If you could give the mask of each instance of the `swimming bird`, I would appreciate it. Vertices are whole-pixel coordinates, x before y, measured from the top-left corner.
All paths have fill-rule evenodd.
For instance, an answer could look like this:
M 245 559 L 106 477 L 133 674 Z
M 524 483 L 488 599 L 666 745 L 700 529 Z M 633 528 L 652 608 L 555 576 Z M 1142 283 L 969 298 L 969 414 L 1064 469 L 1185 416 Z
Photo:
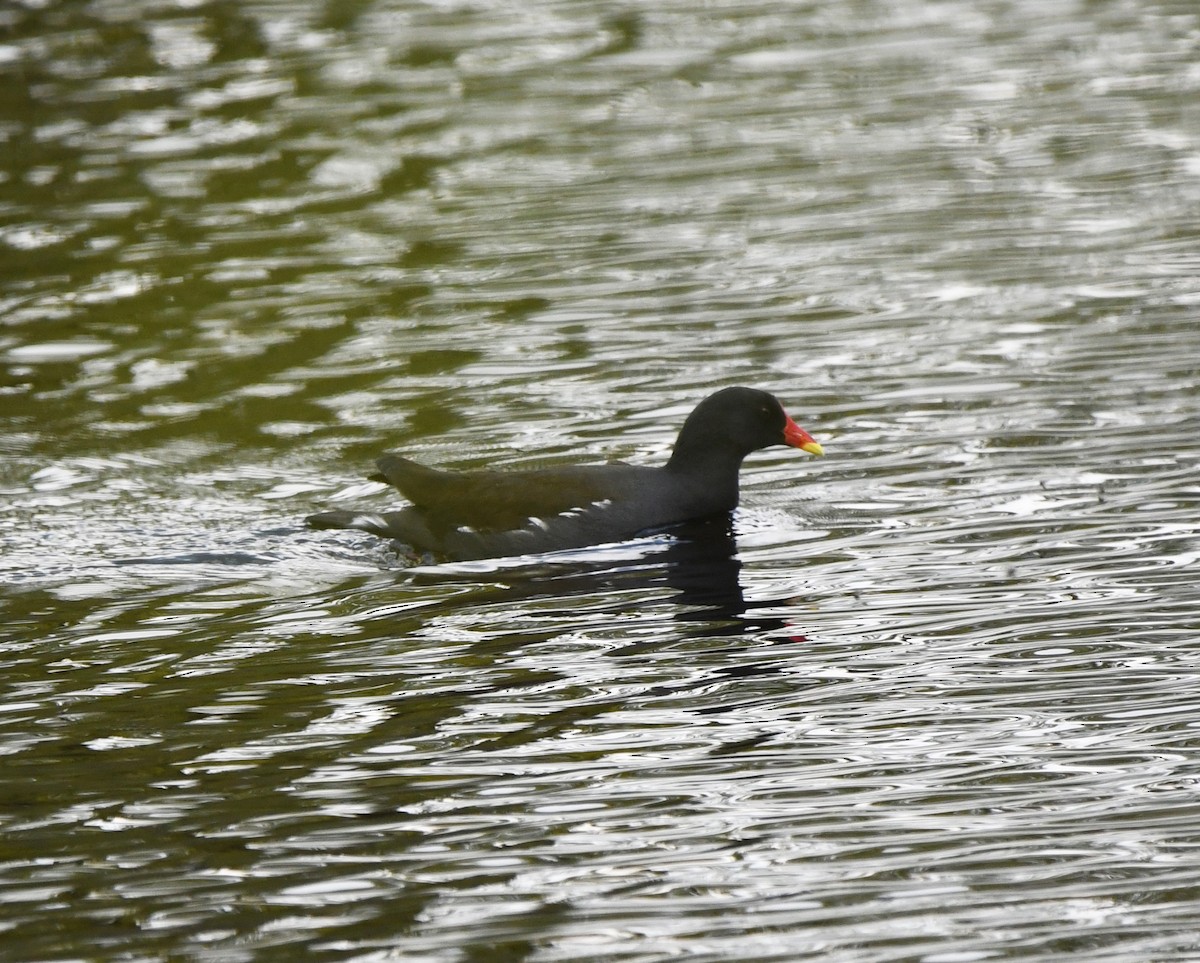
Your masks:
M 309 516 L 306 523 L 317 529 L 354 529 L 405 542 L 415 550 L 455 560 L 463 560 L 545 552 L 623 540 L 685 521 L 731 512 L 739 503 L 739 470 L 748 453 L 780 444 L 822 456 L 823 447 L 788 416 L 778 399 L 764 390 L 731 386 L 706 397 L 686 418 L 667 463 L 656 467 L 620 463 L 508 471 L 484 470 L 457 472 L 429 468 L 391 451 L 377 459 L 378 474 L 370 477 L 390 484 L 410 500 L 411 506 L 388 512 L 327 511 Z

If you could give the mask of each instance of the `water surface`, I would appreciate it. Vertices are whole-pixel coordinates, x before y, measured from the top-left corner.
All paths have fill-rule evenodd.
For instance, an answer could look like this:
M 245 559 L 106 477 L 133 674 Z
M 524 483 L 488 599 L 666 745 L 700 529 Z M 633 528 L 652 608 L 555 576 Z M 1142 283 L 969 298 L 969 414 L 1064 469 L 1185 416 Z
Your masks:
M 650 961 L 1164 961 L 1200 955 L 1200 682 L 1196 673 L 1200 546 L 1200 13 L 1182 0 L 713 4 L 122 3 L 16 4 L 0 13 L 0 636 L 4 691 L 0 706 L 0 934 L 11 959 Z M 386 447 L 449 468 L 664 459 L 684 414 L 714 386 L 743 383 L 771 389 L 828 450 L 820 462 L 777 448 L 750 458 L 733 527 L 538 558 L 417 567 L 370 536 L 304 530 L 309 511 L 391 502 L 365 475 Z

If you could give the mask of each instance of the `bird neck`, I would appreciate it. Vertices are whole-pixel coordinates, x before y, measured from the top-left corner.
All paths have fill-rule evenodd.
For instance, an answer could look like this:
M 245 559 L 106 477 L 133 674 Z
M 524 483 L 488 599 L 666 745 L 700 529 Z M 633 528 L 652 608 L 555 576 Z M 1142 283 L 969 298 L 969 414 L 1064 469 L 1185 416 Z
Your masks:
M 722 507 L 734 508 L 738 501 L 738 473 L 745 454 L 725 447 L 716 447 L 699 443 L 693 444 L 681 437 L 664 467 L 668 473 L 703 485 L 705 498 Z

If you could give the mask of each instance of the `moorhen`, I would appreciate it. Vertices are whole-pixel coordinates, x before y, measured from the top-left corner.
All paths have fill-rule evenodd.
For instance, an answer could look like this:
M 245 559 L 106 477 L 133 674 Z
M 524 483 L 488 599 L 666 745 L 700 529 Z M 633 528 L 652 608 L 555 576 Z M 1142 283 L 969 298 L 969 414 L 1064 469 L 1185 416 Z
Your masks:
M 730 386 L 705 398 L 685 420 L 669 460 L 659 468 L 620 463 L 517 471 L 443 471 L 426 467 L 390 452 L 377 459 L 378 474 L 370 477 L 394 485 L 413 505 L 386 513 L 331 511 L 308 516 L 307 523 L 317 529 L 355 529 L 405 542 L 417 550 L 456 560 L 538 553 L 622 540 L 688 520 L 732 511 L 739 504 L 738 473 L 744 457 L 754 451 L 779 444 L 795 447 L 815 455 L 824 454 L 821 446 L 789 417 L 775 396 L 757 389 Z

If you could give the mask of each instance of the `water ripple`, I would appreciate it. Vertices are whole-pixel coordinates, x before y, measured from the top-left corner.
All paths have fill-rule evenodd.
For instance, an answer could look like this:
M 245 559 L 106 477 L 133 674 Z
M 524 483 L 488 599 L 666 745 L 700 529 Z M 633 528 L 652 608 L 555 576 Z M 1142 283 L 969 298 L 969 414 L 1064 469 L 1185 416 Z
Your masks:
M 1196 939 L 1198 738 L 1196 721 L 1197 409 L 1197 137 L 1180 105 L 1194 100 L 1196 13 L 1186 4 L 1017 3 L 1002 11 L 905 0 L 887 5 L 665 4 L 620 11 L 551 0 L 511 9 L 382 3 L 124 9 L 27 4 L 3 12 L 0 196 L 0 492 L 4 795 L 0 824 L 4 945 L 15 958 L 662 960 L 1105 961 L 1192 959 Z M 529 558 L 423 565 L 364 535 L 304 531 L 301 517 L 332 502 L 391 503 L 364 475 L 386 447 L 450 468 L 661 459 L 696 398 L 733 382 L 769 387 L 827 447 L 820 462 L 773 450 L 749 458 L 734 528 Z

